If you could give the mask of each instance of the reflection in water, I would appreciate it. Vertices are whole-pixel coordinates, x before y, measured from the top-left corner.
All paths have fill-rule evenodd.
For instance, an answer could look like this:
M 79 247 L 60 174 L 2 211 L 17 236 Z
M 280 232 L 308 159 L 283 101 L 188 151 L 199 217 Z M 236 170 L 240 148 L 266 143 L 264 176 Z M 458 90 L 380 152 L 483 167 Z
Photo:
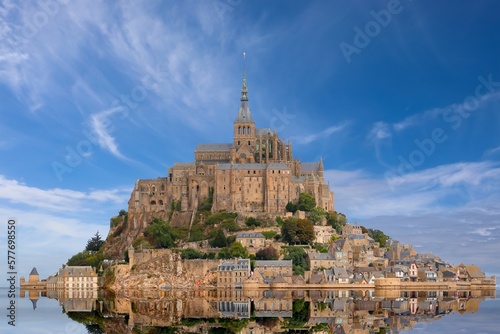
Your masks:
M 70 318 L 85 325 L 89 333 L 233 333 L 263 333 L 292 332 L 297 330 L 321 333 L 354 333 L 361 334 L 398 332 L 402 330 L 421 329 L 429 323 L 449 313 L 477 312 L 481 301 L 487 298 L 495 298 L 495 291 L 462 291 L 458 292 L 438 291 L 405 291 L 401 292 L 385 291 L 376 293 L 371 290 L 358 291 L 342 290 L 313 290 L 303 291 L 287 290 L 257 291 L 229 290 L 195 291 L 187 290 L 145 291 L 122 291 L 116 296 L 104 291 L 91 290 L 70 296 L 54 291 L 42 292 L 41 296 L 57 299 L 63 310 Z M 29 297 L 35 308 L 39 295 L 39 291 L 29 291 Z

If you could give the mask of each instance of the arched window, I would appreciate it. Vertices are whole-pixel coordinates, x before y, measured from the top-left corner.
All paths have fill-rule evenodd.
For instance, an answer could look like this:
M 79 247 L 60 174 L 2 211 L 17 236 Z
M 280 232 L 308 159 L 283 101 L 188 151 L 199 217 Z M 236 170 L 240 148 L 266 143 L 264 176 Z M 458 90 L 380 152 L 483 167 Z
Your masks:
M 156 205 L 156 201 L 152 200 L 150 203 L 150 205 Z
M 159 200 L 159 205 L 163 205 L 163 203 L 164 205 L 163 200 Z
M 243 132 L 241 133 L 245 134 L 246 133 L 246 129 L 247 128 L 243 127 Z
M 251 134 L 251 130 L 250 127 L 248 127 L 247 132 L 247 134 Z

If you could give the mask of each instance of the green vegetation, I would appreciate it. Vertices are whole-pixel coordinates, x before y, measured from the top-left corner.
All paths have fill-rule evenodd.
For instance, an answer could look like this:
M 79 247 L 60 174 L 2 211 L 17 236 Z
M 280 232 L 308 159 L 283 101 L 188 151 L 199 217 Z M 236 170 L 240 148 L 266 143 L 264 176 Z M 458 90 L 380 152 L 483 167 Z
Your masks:
M 261 226 L 262 223 L 253 217 L 248 217 L 247 219 L 246 217 L 245 224 L 249 227 L 256 227 Z
M 303 247 L 297 246 L 290 246 L 285 248 L 285 253 L 284 260 L 292 260 L 293 270 L 294 275 L 304 275 L 305 271 L 309 270 L 307 262 L 307 254 Z
M 308 212 L 312 210 L 316 207 L 316 202 L 313 196 L 307 193 L 302 193 L 299 195 L 299 199 L 297 205 L 298 210 L 304 211 Z
M 316 207 L 307 212 L 307 218 L 313 222 L 313 223 L 317 223 L 322 221 L 327 216 L 327 212 L 322 208 L 318 207 Z
M 216 254 L 212 252 L 207 253 L 201 252 L 192 248 L 188 248 L 186 249 L 182 249 L 181 252 L 181 258 L 184 259 L 214 259 Z
M 219 228 L 216 232 L 214 239 L 213 238 L 210 242 L 210 245 L 213 247 L 220 248 L 228 246 L 227 238 L 226 237 L 222 228 Z
M 298 206 L 295 204 L 291 202 L 288 202 L 285 208 L 288 212 L 290 212 L 294 213 L 298 210 Z
M 222 259 L 239 258 L 249 258 L 247 249 L 239 242 L 235 242 L 230 246 L 224 247 L 224 248 L 220 250 L 218 254 L 218 258 Z
M 153 220 L 149 223 L 148 227 L 144 231 L 144 236 L 148 243 L 152 245 L 157 248 L 171 248 L 174 246 L 176 238 L 176 232 L 178 233 L 178 231 L 175 232 L 167 222 L 159 218 L 153 218 Z
M 328 212 L 326 217 L 328 224 L 329 224 L 336 230 L 338 234 L 341 234 L 342 232 L 343 227 L 347 224 L 347 219 L 345 215 L 339 212 L 335 211 L 333 212 Z
M 283 224 L 281 228 L 282 240 L 290 244 L 307 244 L 312 242 L 315 238 L 314 228 L 312 222 L 306 219 L 301 219 L 290 217 L 283 221 Z
M 322 244 L 318 243 L 314 243 L 313 248 L 317 250 L 320 253 L 327 253 L 328 251 L 328 249 Z
M 230 333 L 238 333 L 248 326 L 249 320 L 250 319 L 237 319 L 223 318 L 219 318 L 218 320 L 218 324 L 226 329 L 230 331 Z
M 367 232 L 370 237 L 380 244 L 380 247 L 386 247 L 387 240 L 391 238 L 385 234 L 381 231 L 376 229 L 368 229 Z
M 209 192 L 207 198 L 206 198 L 200 203 L 198 207 L 198 211 L 205 211 L 210 212 L 212 208 L 213 203 L 213 199 L 214 189 L 212 186 L 210 189 L 209 187 Z
M 95 235 L 90 239 L 88 241 L 86 246 L 85 251 L 95 252 L 99 251 L 101 247 L 104 243 L 104 240 L 102 240 L 101 236 L 99 233 L 99 231 L 97 231 Z
M 67 261 L 67 265 L 72 266 L 91 266 L 97 269 L 105 258 L 104 254 L 105 253 L 101 250 L 97 252 L 83 251 L 78 253 L 74 255 Z
M 264 232 L 261 232 L 264 236 L 266 239 L 273 239 L 277 234 L 277 232 L 273 231 L 262 231 Z
M 217 212 L 212 214 L 207 217 L 206 222 L 207 225 L 221 224 L 229 222 L 235 220 L 238 214 L 234 212 L 230 212 L 220 211 L 222 212 Z
M 268 247 L 261 249 L 258 251 L 257 251 L 255 256 L 257 260 L 278 260 L 279 258 L 279 254 L 277 250 L 273 247 L 272 246 L 268 246 Z
M 304 328 L 305 324 L 309 319 L 309 306 L 310 302 L 307 302 L 303 299 L 296 299 L 293 301 L 292 312 L 292 318 L 287 318 L 285 321 L 285 328 Z

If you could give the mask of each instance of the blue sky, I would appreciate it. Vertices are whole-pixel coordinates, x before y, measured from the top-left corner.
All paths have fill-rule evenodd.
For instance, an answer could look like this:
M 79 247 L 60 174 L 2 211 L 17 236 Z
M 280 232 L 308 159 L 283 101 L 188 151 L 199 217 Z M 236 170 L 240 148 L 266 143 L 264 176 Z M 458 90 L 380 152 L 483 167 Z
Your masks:
M 334 192 L 337 210 L 367 227 L 378 228 L 402 242 L 413 243 L 420 252 L 430 251 L 453 263 L 478 263 L 487 274 L 500 274 L 500 265 L 495 257 L 500 236 L 500 76 L 499 3 L 495 1 L 313 1 L 278 1 L 274 2 L 234 0 L 188 1 L 114 1 L 89 4 L 83 1 L 45 1 L 47 3 L 4 1 L 0 4 L 0 217 L 3 222 L 0 237 L 6 241 L 6 222 L 11 216 L 18 220 L 19 271 L 26 276 L 34 265 L 43 277 L 54 273 L 71 255 L 81 250 L 97 229 L 106 236 L 110 217 L 126 206 L 135 179 L 162 177 L 175 161 L 193 161 L 193 147 L 202 142 L 232 142 L 232 125 L 238 109 L 243 65 L 242 51 L 246 51 L 247 79 L 251 111 L 258 127 L 276 128 L 282 138 L 293 140 L 294 155 L 307 162 L 323 157 L 327 177 Z

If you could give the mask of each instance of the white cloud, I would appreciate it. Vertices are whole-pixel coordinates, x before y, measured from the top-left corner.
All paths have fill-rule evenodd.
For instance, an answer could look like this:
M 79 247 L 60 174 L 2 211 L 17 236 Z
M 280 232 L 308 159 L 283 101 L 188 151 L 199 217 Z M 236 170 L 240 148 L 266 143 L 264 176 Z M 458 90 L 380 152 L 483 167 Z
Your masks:
M 453 196 L 456 209 L 465 207 L 490 211 L 500 207 L 493 204 L 496 197 L 500 201 L 500 195 L 495 191 L 500 185 L 500 169 L 496 163 L 485 161 L 487 162 L 457 163 L 435 167 L 416 172 L 403 175 L 397 183 L 382 176 L 371 175 L 361 170 L 351 171 L 329 170 L 325 171 L 325 178 L 329 180 L 336 195 L 336 206 L 340 211 L 345 210 L 359 218 L 398 214 L 408 215 L 421 213 L 446 212 L 449 208 L 448 199 Z
M 68 212 L 89 211 L 89 205 L 92 204 L 96 209 L 98 204 L 113 203 L 126 203 L 131 189 L 99 190 L 95 190 L 88 193 L 84 192 L 58 188 L 50 189 L 43 189 L 26 185 L 15 180 L 6 179 L 3 175 L 0 175 L 0 199 L 5 200 L 11 203 L 25 205 L 32 208 L 37 208 L 51 211 Z
M 116 107 L 94 114 L 90 115 L 90 124 L 94 133 L 97 135 L 97 139 L 100 147 L 108 151 L 112 154 L 118 158 L 123 159 L 127 159 L 119 150 L 114 138 L 111 134 L 114 128 L 110 119 L 112 115 L 116 113 L 121 111 L 122 107 Z
M 378 140 L 382 139 L 389 138 L 393 135 L 392 134 L 387 123 L 380 121 L 375 123 L 370 131 L 369 136 L 367 136 L 371 139 L 375 139 Z
M 343 123 L 343 124 L 331 126 L 320 132 L 319 133 L 307 135 L 297 136 L 292 137 L 292 139 L 295 143 L 304 145 L 309 144 L 317 140 L 330 137 L 333 134 L 342 131 L 347 125 L 347 123 Z

